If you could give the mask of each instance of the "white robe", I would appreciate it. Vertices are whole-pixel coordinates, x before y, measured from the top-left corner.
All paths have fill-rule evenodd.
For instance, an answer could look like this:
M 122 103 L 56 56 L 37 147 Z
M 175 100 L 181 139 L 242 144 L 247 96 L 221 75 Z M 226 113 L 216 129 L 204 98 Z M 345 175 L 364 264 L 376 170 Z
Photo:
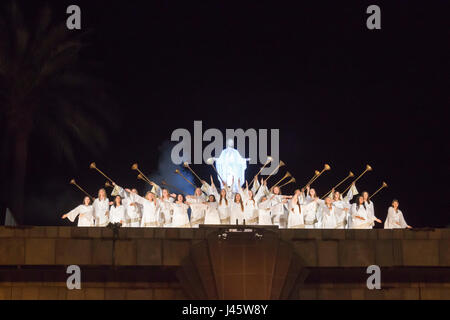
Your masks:
M 112 223 L 120 223 L 124 221 L 125 219 L 125 212 L 126 210 L 124 206 L 122 205 L 115 207 L 113 204 L 110 208 L 109 213 L 109 222 Z
M 109 199 L 107 198 L 103 199 L 105 200 L 100 200 L 98 198 L 94 200 L 93 205 L 94 210 L 95 226 L 98 226 L 103 227 L 107 226 L 109 222 L 109 218 L 107 215 L 107 213 L 109 209 Z
M 320 204 L 320 203 L 319 199 L 318 201 L 311 200 L 307 198 L 307 200 L 305 200 L 305 203 L 303 208 L 305 227 L 307 229 L 319 228 L 321 223 L 320 212 L 318 212 L 318 208 Z
M 271 210 L 272 221 L 273 225 L 278 225 L 280 229 L 281 228 L 286 228 L 287 224 L 287 217 L 288 211 L 285 205 L 286 204 L 282 202 L 284 199 L 282 195 L 278 195 L 270 194 L 268 197 L 270 202 Z
M 221 222 L 221 224 L 230 224 L 230 204 L 232 200 L 232 194 L 229 192 L 227 192 L 226 197 L 227 201 L 223 198 L 221 202 L 220 199 L 220 194 L 218 194 L 217 190 L 214 185 L 211 188 L 211 194 L 215 197 L 218 204 L 219 215 Z
M 131 195 L 132 201 L 138 203 L 142 205 L 142 217 L 140 227 L 156 227 L 160 226 L 159 213 L 159 208 L 157 200 L 151 201 L 147 199 L 136 194 L 132 193 Z
M 254 199 L 250 199 L 250 197 L 247 189 L 243 190 L 242 188 L 239 188 L 239 192 L 243 200 L 244 208 L 244 214 L 245 224 L 248 225 L 254 225 L 258 224 L 258 209 L 257 202 L 260 197 L 260 194 L 254 195 Z
M 269 200 L 261 201 L 258 205 L 258 224 L 261 225 L 272 225 L 272 220 L 270 202 Z
M 190 225 L 188 213 L 189 206 L 186 204 L 173 202 L 175 203 L 171 203 L 172 211 L 172 220 L 171 227 L 176 227 L 181 228 L 190 227 Z
M 171 197 L 167 198 L 169 199 L 158 199 L 158 201 L 160 209 L 160 218 L 163 225 L 163 226 L 167 227 L 171 225 L 172 221 L 172 204 L 175 200 Z
M 303 212 L 303 205 L 302 205 L 294 204 L 293 205 L 291 201 L 291 207 L 289 210 L 287 228 L 305 228 Z
M 232 225 L 236 225 L 236 220 L 237 222 L 237 224 L 241 225 L 243 224 L 244 216 L 244 211 L 242 208 L 240 203 L 237 203 L 233 201 L 228 203 L 230 204 L 230 224 Z
M 387 229 L 403 229 L 407 227 L 408 226 L 400 209 L 396 209 L 398 210 L 396 212 L 393 207 L 389 207 L 388 212 L 388 214 L 384 224 L 384 228 Z
M 358 210 L 356 203 L 354 203 L 351 208 L 352 224 L 352 229 L 370 229 L 373 224 L 373 221 L 370 216 L 369 210 L 362 205 L 360 205 Z M 362 220 L 356 217 L 357 216 L 358 216 L 364 219 L 365 220 Z
M 218 203 L 216 202 L 209 202 L 206 204 L 204 204 L 205 208 L 205 217 L 204 224 L 217 225 L 221 224 L 220 216 L 218 208 Z
M 351 205 L 346 203 L 343 200 L 333 201 L 332 205 L 336 208 L 335 213 L 337 225 L 337 229 L 348 229 L 349 227 L 349 223 L 351 219 L 350 216 L 350 209 Z
M 200 224 L 204 224 L 205 212 L 205 208 L 202 202 L 206 202 L 206 198 L 202 195 L 203 196 L 190 196 L 187 200 L 191 209 L 191 227 L 195 228 L 199 226 Z
M 67 214 L 68 219 L 73 223 L 78 215 L 78 221 L 77 225 L 80 227 L 89 227 L 94 226 L 94 209 L 92 205 L 87 206 L 83 204 L 78 206 Z
M 139 227 L 140 225 L 142 213 L 142 205 L 132 200 L 130 193 L 126 192 L 123 188 L 116 186 L 118 190 L 117 194 L 123 198 L 122 203 L 125 208 L 125 222 L 123 226 L 128 227 Z
M 326 229 L 336 229 L 337 227 L 336 211 L 337 209 L 332 204 L 330 208 L 325 205 L 321 205 L 320 209 L 321 213 L 320 215 L 321 217 L 321 228 Z
M 368 227 L 371 229 L 373 228 L 374 224 L 374 220 L 377 219 L 374 213 L 374 205 L 373 201 L 370 201 L 370 205 L 366 200 L 365 202 L 368 212 L 369 219 L 373 220 L 372 221 L 372 224 Z

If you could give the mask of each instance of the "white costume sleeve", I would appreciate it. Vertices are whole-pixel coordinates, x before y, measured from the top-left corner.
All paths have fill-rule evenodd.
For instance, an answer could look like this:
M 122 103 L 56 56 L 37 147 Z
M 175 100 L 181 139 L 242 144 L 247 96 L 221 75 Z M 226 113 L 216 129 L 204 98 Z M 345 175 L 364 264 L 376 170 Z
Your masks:
M 245 190 L 240 187 L 239 186 L 238 191 L 241 196 L 244 203 L 248 200 L 249 200 L 248 190 L 246 188 Z
M 384 228 L 386 229 L 390 229 L 396 226 L 392 226 L 395 224 L 393 217 L 393 216 L 395 213 L 393 207 L 389 207 L 387 216 L 384 224 Z
M 262 188 L 258 188 L 258 192 L 257 190 L 256 195 L 254 192 L 254 199 L 256 202 L 260 202 L 259 201 L 264 195 L 264 190 Z
M 214 195 L 214 196 L 216 199 L 216 201 L 219 201 L 220 197 L 220 195 L 217 190 L 215 186 L 216 185 L 212 185 L 210 188 L 210 195 Z
M 348 191 L 346 196 L 344 197 L 344 201 L 349 202 L 353 197 L 359 193 L 355 185 L 353 183 L 352 186 L 351 186 L 349 191 Z
M 260 185 L 258 179 L 257 181 L 256 179 L 256 181 L 253 185 L 251 189 L 251 190 L 253 193 L 254 194 L 258 193 L 256 192 L 259 191 L 260 187 Z
M 72 222 L 74 222 L 77 216 L 79 215 L 80 211 L 82 205 L 77 206 L 75 209 L 72 210 L 68 213 L 67 214 L 68 219 Z
M 211 187 L 208 183 L 204 182 L 206 183 L 202 184 L 201 188 L 200 188 L 205 194 L 209 196 L 210 194 L 211 196 Z
M 408 224 L 407 224 L 401 211 L 399 210 L 400 219 L 400 223 L 402 228 L 407 228 Z

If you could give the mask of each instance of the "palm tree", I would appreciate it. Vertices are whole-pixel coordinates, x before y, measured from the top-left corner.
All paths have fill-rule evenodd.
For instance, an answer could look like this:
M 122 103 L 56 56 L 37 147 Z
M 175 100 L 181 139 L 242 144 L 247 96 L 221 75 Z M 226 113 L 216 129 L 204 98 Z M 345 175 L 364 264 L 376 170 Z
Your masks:
M 2 206 L 2 213 L 6 207 L 10 207 L 18 223 L 24 224 L 24 192 L 30 136 L 36 132 L 46 136 L 45 143 L 53 145 L 71 164 L 75 164 L 73 141 L 81 142 L 86 148 L 95 153 L 106 146 L 106 126 L 113 125 L 112 120 L 101 106 L 107 101 L 103 84 L 82 72 L 80 51 L 84 46 L 83 33 L 66 29 L 65 21 L 58 24 L 53 22 L 51 10 L 47 5 L 42 10 L 33 26 L 27 24 L 21 11 L 15 2 L 11 2 L 6 8 L 5 13 L 0 16 L 0 125 L 3 130 L 0 170 Z

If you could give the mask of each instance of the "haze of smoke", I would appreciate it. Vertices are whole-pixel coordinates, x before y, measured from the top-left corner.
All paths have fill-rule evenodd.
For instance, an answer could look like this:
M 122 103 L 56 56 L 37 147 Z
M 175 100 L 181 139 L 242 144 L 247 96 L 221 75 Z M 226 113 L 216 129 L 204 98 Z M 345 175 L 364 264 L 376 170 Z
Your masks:
M 187 179 L 193 183 L 195 183 L 194 177 L 189 170 L 183 167 L 183 165 L 176 165 L 172 162 L 171 157 L 171 153 L 174 143 L 169 141 L 165 141 L 158 149 L 159 157 L 158 164 L 158 168 L 156 172 L 150 174 L 149 179 L 153 181 L 162 187 L 167 187 L 171 193 L 180 193 L 179 188 L 185 195 L 194 193 L 194 188 L 179 175 L 175 173 L 176 168 L 180 170 L 180 171 Z M 167 183 L 172 186 L 165 186 L 162 183 L 163 179 Z M 177 189 L 170 187 L 175 186 Z M 151 189 L 149 186 L 149 190 Z

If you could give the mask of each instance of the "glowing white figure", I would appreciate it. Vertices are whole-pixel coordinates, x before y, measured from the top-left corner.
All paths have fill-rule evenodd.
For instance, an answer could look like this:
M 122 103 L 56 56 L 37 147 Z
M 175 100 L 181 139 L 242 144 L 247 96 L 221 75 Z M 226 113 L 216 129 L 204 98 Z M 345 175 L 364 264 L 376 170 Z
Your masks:
M 216 168 L 219 174 L 219 180 L 223 189 L 223 183 L 221 178 L 225 180 L 227 186 L 231 187 L 233 192 L 238 192 L 240 186 L 239 183 L 240 180 L 241 185 L 245 183 L 245 172 L 247 165 L 246 161 L 250 159 L 242 158 L 238 150 L 234 149 L 234 143 L 232 139 L 227 140 L 227 148 L 222 151 L 219 158 L 214 159 L 216 160 Z

